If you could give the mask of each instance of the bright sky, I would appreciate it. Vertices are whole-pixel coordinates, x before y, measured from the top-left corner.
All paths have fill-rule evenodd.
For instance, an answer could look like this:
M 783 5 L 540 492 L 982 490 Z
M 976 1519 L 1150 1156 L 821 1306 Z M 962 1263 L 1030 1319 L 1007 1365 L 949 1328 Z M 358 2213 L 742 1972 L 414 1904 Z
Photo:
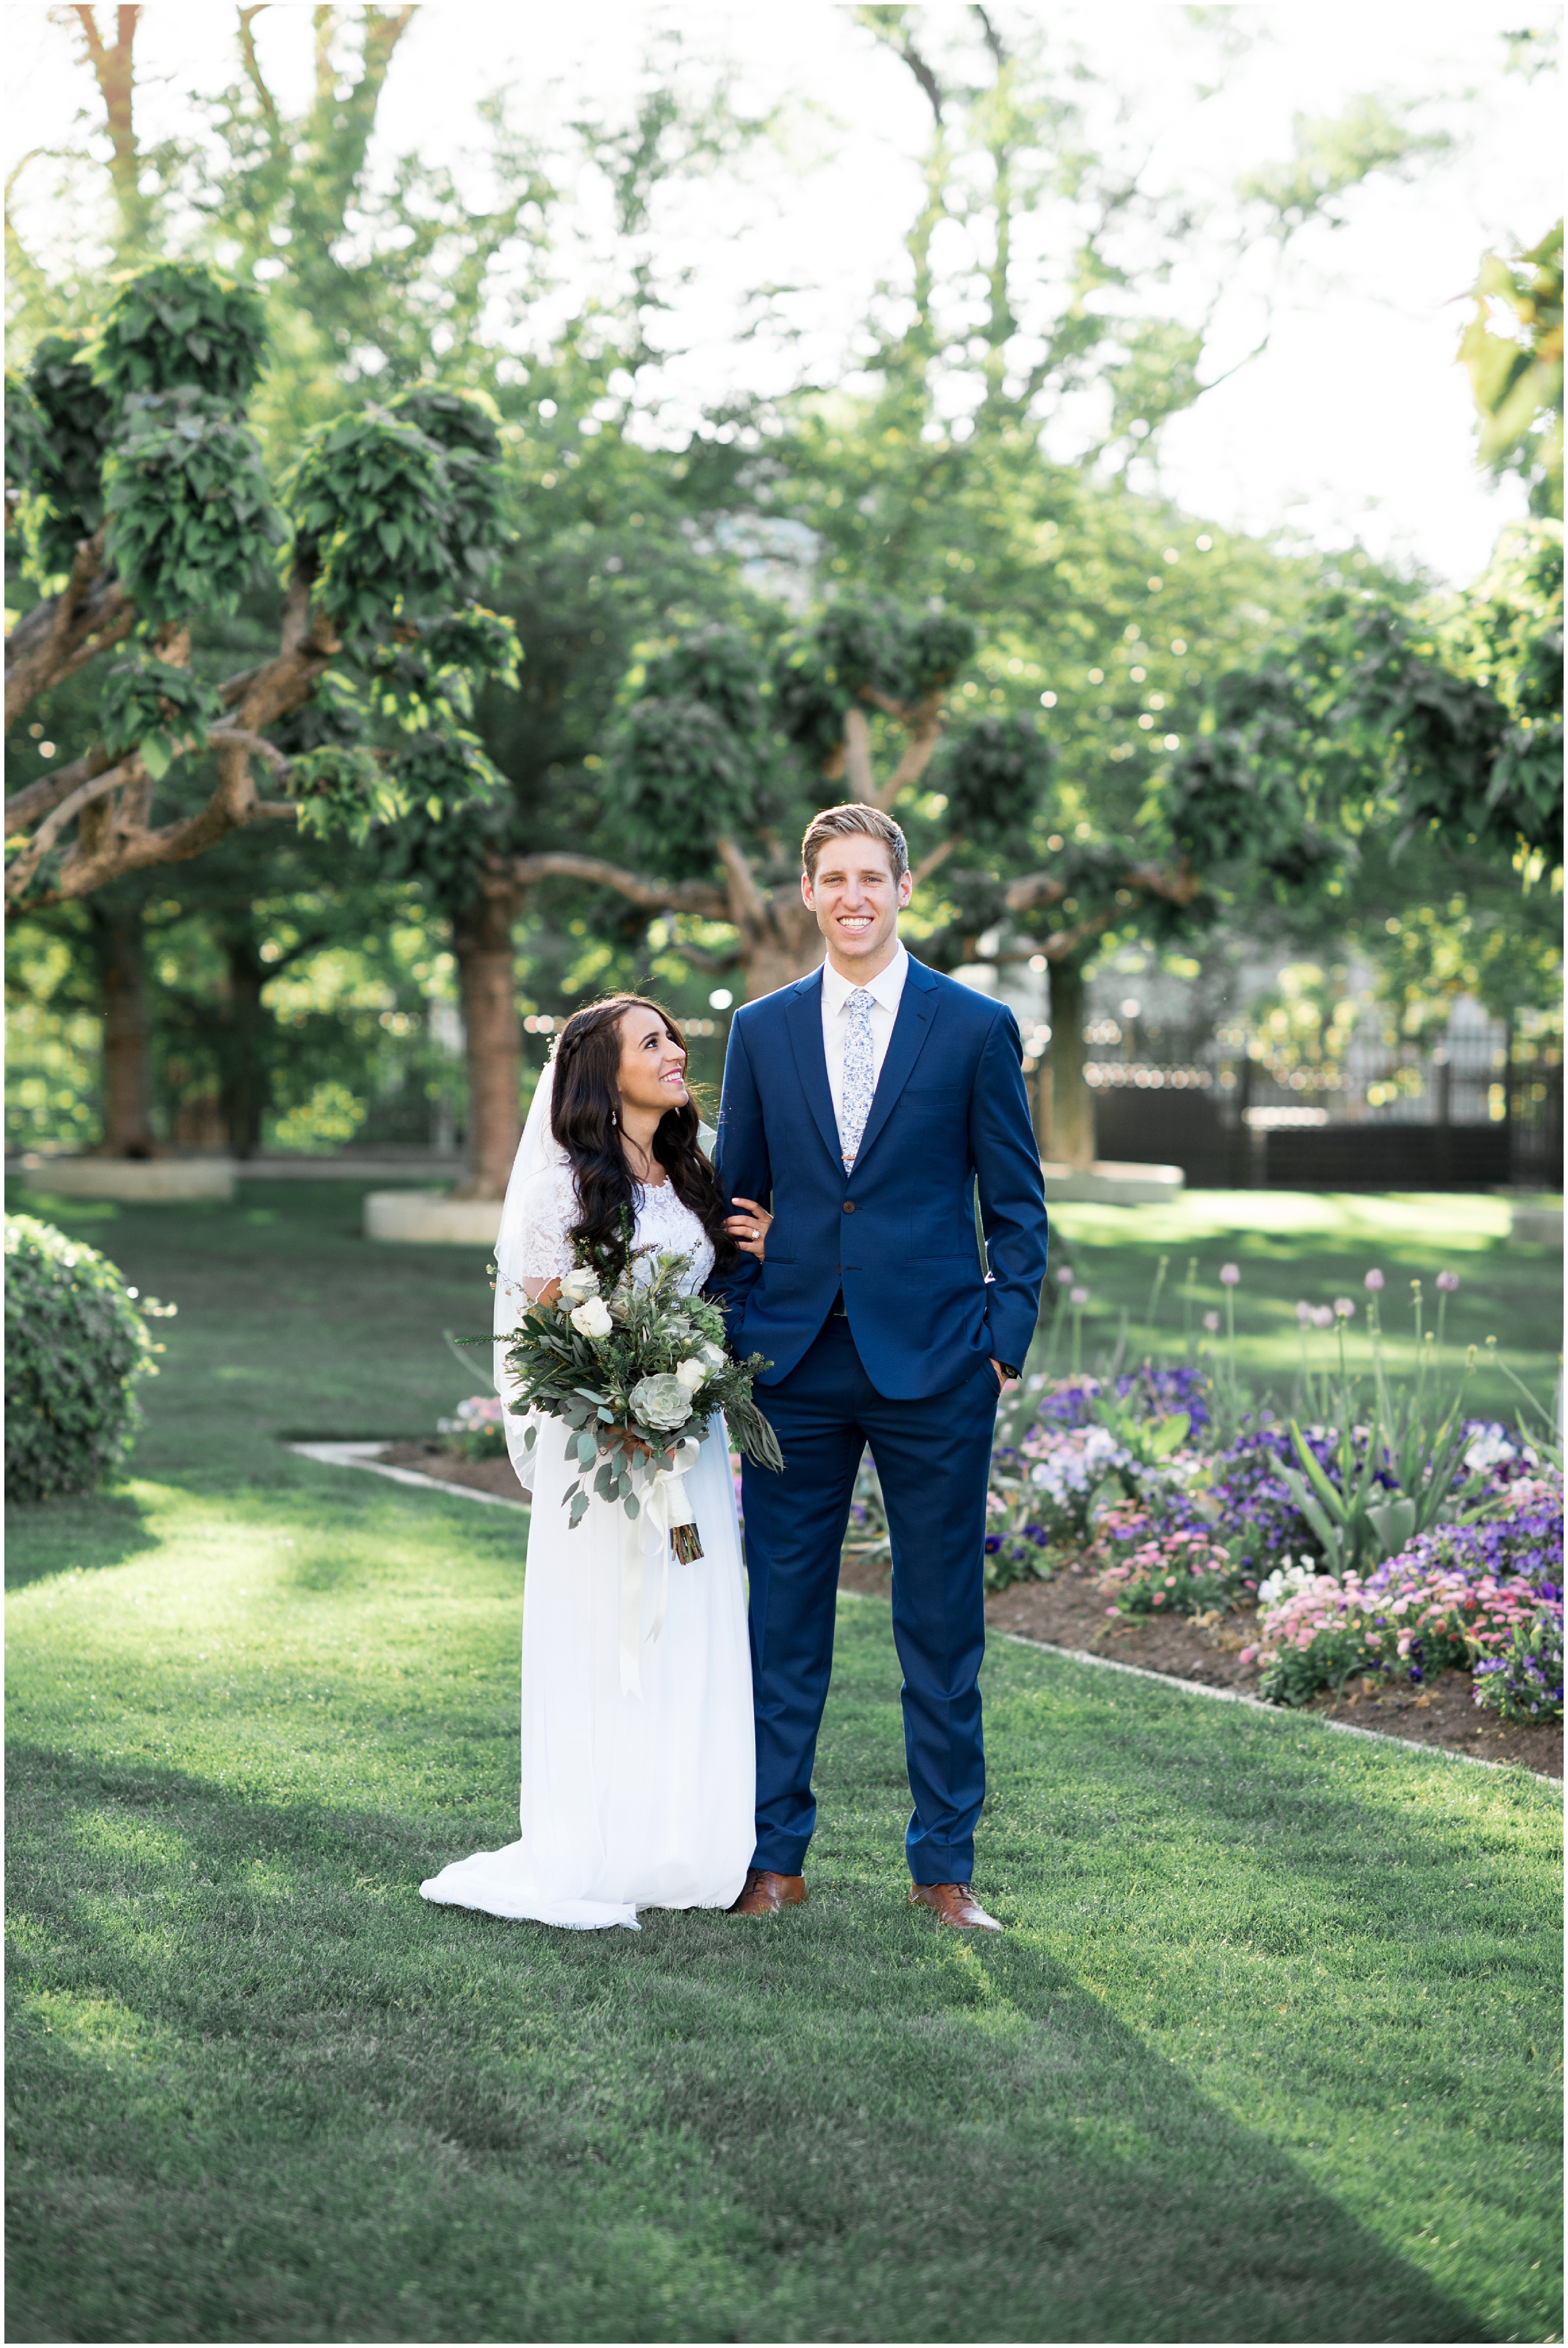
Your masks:
M 1294 114 L 1334 115 L 1362 92 L 1419 105 L 1418 127 L 1449 130 L 1456 145 L 1406 184 L 1378 184 L 1355 198 L 1349 225 L 1304 242 L 1268 349 L 1169 428 L 1163 454 L 1163 485 L 1195 512 L 1261 532 L 1287 524 L 1323 542 L 1361 541 L 1459 580 L 1477 570 L 1521 496 L 1475 475 L 1468 386 L 1452 355 L 1480 253 L 1511 237 L 1535 242 L 1560 209 L 1556 77 L 1504 75 L 1501 30 L 1556 17 L 1485 0 L 1373 0 L 1197 11 L 1117 0 L 1010 8 L 1001 0 L 998 19 L 1082 48 L 1128 107 L 1150 179 L 1220 209 L 1237 173 L 1288 153 Z M 467 173 L 484 138 L 474 109 L 487 92 L 509 85 L 516 120 L 542 132 L 589 95 L 610 115 L 627 98 L 650 36 L 675 29 L 696 74 L 718 57 L 733 61 L 742 106 L 789 102 L 787 135 L 749 163 L 745 185 L 692 189 L 666 217 L 666 251 L 693 272 L 675 320 L 684 355 L 671 371 L 693 404 L 736 384 L 779 390 L 795 367 L 832 379 L 878 282 L 897 277 L 929 117 L 906 70 L 872 44 L 849 8 L 810 0 L 699 0 L 672 9 L 582 0 L 569 9 L 500 0 L 425 0 L 397 53 L 381 111 L 382 153 L 414 150 Z M 234 10 L 212 0 L 148 0 L 141 39 L 144 136 L 195 133 L 192 98 L 235 78 Z M 74 36 L 35 0 L 7 6 L 10 155 L 68 143 L 89 91 Z M 282 98 L 302 99 L 310 77 L 311 7 L 285 0 L 259 19 L 261 52 Z M 798 342 L 737 344 L 733 330 L 741 294 L 763 280 L 800 288 L 788 304 Z M 1219 309 L 1215 364 L 1249 347 L 1260 315 L 1245 268 Z M 46 162 L 23 176 L 19 218 L 35 244 L 52 232 Z M 942 32 L 965 15 L 946 0 L 925 14 Z M 1190 93 L 1202 79 L 1215 92 L 1200 105 Z

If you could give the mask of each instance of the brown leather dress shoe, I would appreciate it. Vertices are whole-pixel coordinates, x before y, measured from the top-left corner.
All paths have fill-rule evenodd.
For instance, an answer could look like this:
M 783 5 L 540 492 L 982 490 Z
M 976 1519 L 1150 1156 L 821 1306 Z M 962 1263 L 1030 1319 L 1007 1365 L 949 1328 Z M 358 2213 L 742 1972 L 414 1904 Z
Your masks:
M 732 1915 L 761 1915 L 775 1913 L 784 1907 L 804 1904 L 808 1897 L 803 1876 L 786 1874 L 749 1868 L 743 1890 L 726 1912 Z
M 979 1905 L 968 1883 L 945 1883 L 933 1885 L 911 1884 L 909 1895 L 910 1904 L 921 1904 L 932 1911 L 938 1925 L 998 1931 L 1004 1928 Z

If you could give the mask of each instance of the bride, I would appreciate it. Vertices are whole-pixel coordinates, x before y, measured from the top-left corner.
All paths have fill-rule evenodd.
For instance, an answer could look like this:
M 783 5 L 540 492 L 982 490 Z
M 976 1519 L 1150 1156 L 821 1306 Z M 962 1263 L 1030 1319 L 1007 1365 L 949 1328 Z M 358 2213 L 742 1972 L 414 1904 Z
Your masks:
M 426 1900 L 578 1929 L 636 1925 L 639 1907 L 728 1908 L 743 1888 L 754 1843 L 754 1744 L 748 1632 L 733 1483 L 723 1420 L 715 1419 L 685 1480 L 705 1553 L 692 1565 L 668 1559 L 667 1539 L 644 1510 L 633 1523 L 602 1499 L 570 1530 L 561 1498 L 574 1476 L 560 1420 L 536 1415 L 534 1447 L 525 1447 L 525 1419 L 507 1414 L 507 1446 L 520 1478 L 533 1489 L 522 1620 L 520 1839 L 456 1862 L 420 1886 Z M 640 996 L 618 995 L 577 1013 L 566 1025 L 536 1092 L 507 1192 L 497 1249 L 496 1335 L 517 1326 L 524 1301 L 571 1270 L 574 1235 L 623 1256 L 628 1228 L 635 1248 L 685 1255 L 682 1292 L 694 1292 L 739 1244 L 756 1253 L 768 1219 L 760 1209 L 729 1220 L 717 1178 L 699 1145 L 700 1121 L 685 1084 L 686 1048 L 670 1014 Z M 516 1392 L 497 1344 L 497 1385 Z

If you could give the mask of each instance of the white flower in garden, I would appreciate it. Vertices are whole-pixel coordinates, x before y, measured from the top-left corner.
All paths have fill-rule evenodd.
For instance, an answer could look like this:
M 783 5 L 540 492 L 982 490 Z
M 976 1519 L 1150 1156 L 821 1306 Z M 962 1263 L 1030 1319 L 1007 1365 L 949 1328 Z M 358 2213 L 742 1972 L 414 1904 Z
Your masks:
M 1239 1284 L 1241 1277 L 1239 1266 L 1234 1263 L 1228 1263 L 1222 1266 L 1219 1274 L 1219 1279 L 1222 1284 L 1228 1287 L 1233 1287 Z
M 1326 1329 L 1332 1325 L 1335 1317 L 1332 1308 L 1328 1306 L 1321 1306 L 1311 1309 L 1311 1319 L 1314 1326 L 1320 1329 Z
M 689 1393 L 693 1393 L 705 1383 L 710 1374 L 708 1365 L 703 1361 L 689 1355 L 676 1365 L 673 1375 Z
M 1310 1566 L 1301 1563 L 1293 1564 L 1287 1553 L 1278 1568 L 1264 1579 L 1258 1589 L 1257 1602 L 1260 1613 L 1282 1606 L 1296 1596 L 1312 1589 L 1318 1578 Z
M 579 1305 L 600 1292 L 600 1282 L 598 1273 L 590 1268 L 578 1266 L 562 1278 L 560 1291 L 561 1296 L 571 1305 Z
M 1473 1437 L 1464 1455 L 1465 1466 L 1473 1472 L 1482 1472 L 1517 1457 L 1515 1447 L 1505 1439 L 1501 1424 L 1483 1425 L 1472 1423 Z
M 612 1326 L 611 1313 L 601 1299 L 593 1295 L 569 1313 L 570 1324 L 584 1337 L 593 1341 L 609 1335 Z

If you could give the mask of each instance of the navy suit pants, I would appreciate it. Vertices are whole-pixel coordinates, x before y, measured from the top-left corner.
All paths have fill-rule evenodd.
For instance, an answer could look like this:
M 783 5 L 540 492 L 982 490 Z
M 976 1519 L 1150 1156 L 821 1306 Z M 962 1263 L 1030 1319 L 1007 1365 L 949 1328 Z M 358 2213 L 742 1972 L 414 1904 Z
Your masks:
M 918 1884 L 971 1879 L 974 1832 L 986 1789 L 979 1675 L 984 1648 L 983 1569 L 986 1494 L 998 1394 L 996 1373 L 983 1358 L 948 1391 L 921 1400 L 888 1400 L 876 1390 L 863 1366 L 845 1316 L 834 1314 L 794 1370 L 755 1397 L 778 1435 L 786 1465 L 780 1475 L 743 1463 L 743 1489 L 757 1745 L 757 1869 L 800 1874 L 816 1819 L 810 1776 L 830 1677 L 840 1555 L 857 1467 L 869 1444 L 883 1489 L 891 1535 L 893 1631 L 904 1680 L 901 1694 L 907 1771 L 914 1807 L 906 1838 L 910 1874 Z

